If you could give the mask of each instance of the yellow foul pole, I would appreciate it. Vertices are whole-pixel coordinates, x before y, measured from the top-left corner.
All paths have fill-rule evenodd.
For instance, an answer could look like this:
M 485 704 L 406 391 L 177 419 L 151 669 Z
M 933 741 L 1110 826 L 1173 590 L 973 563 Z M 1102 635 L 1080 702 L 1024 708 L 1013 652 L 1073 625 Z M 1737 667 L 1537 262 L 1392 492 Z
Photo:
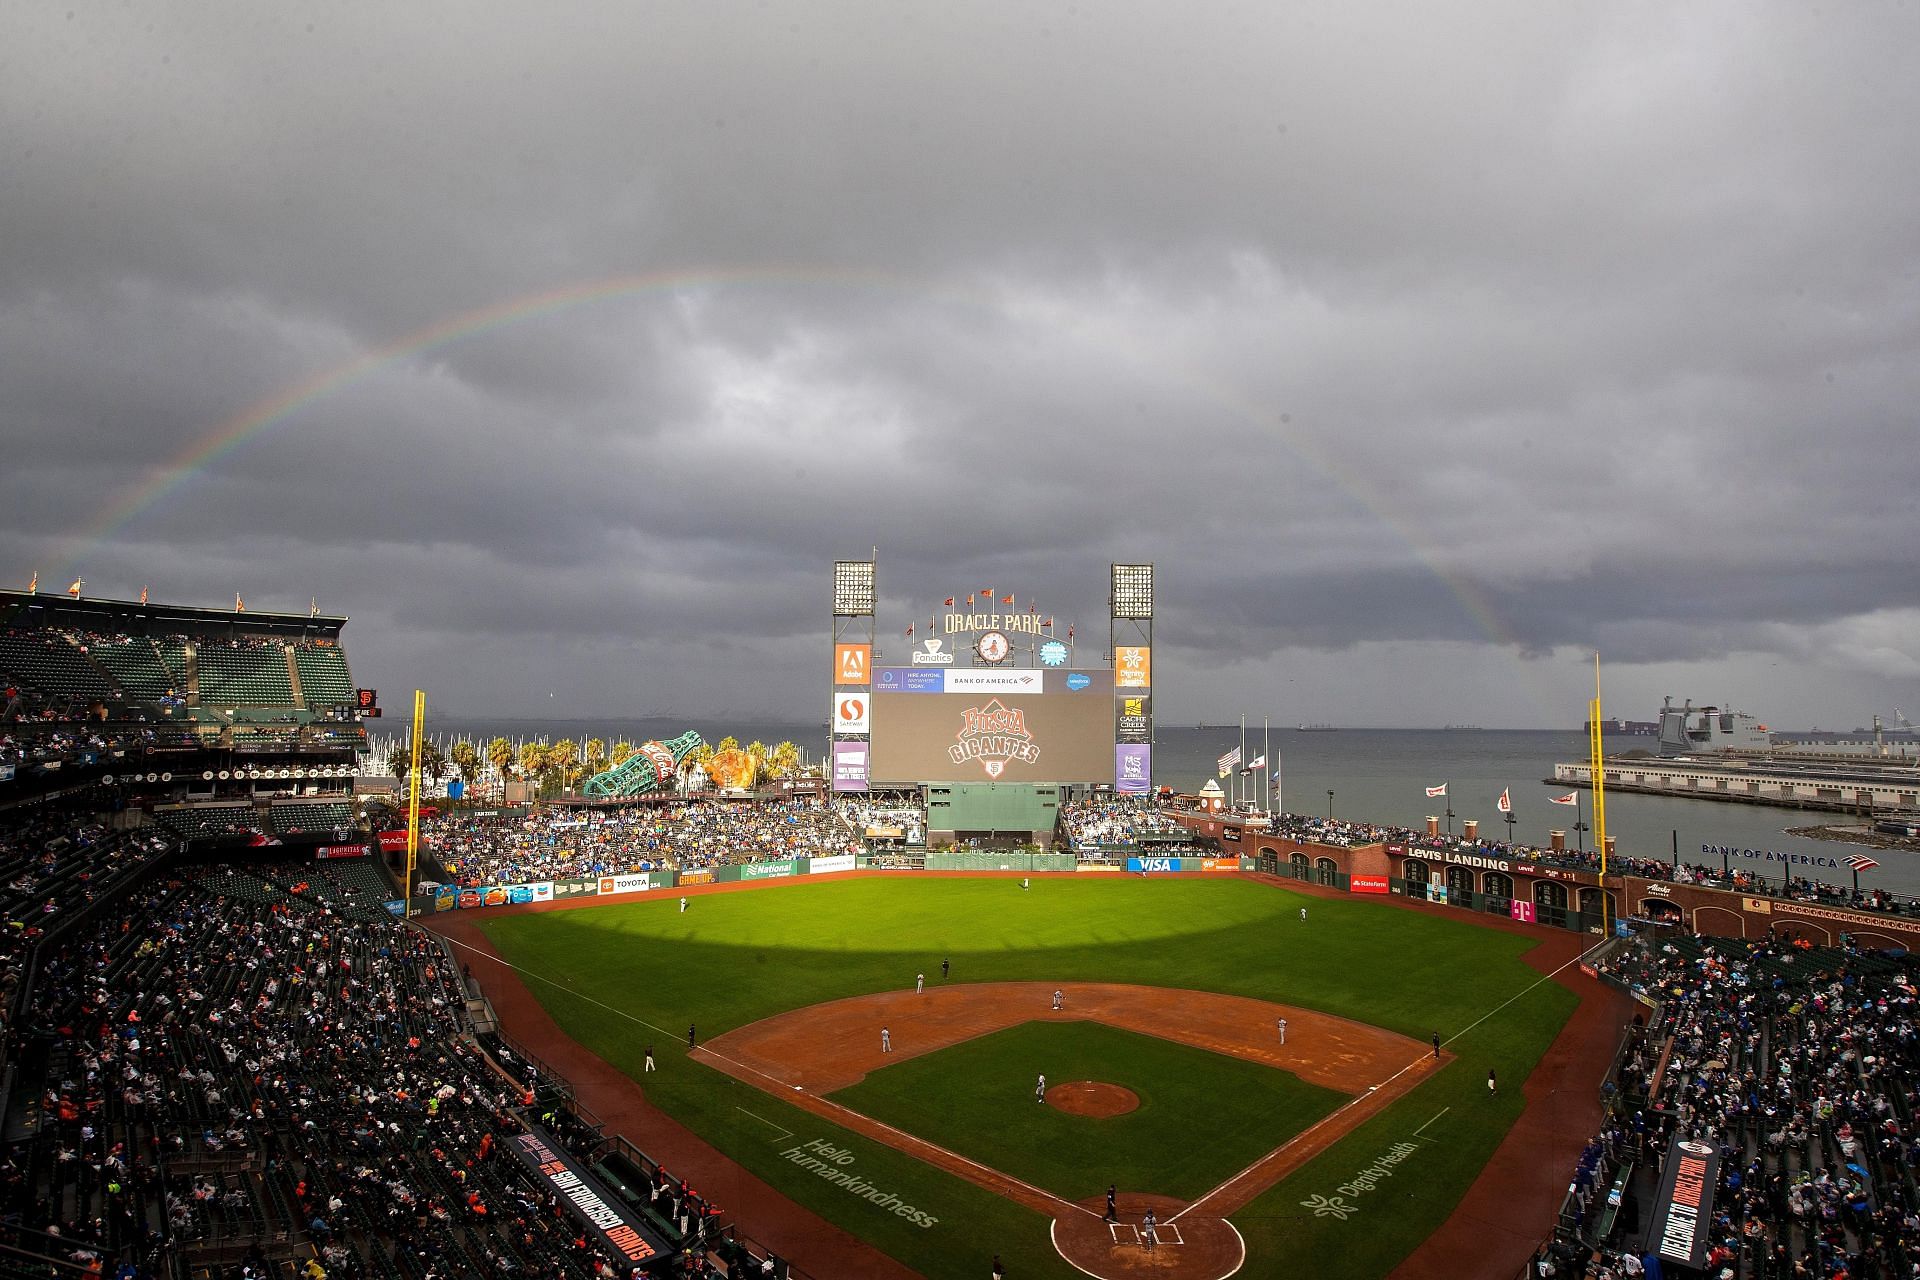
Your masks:
M 1594 834 L 1600 853 L 1601 902 L 1604 934 L 1611 930 L 1606 894 L 1607 854 L 1604 785 L 1604 758 L 1599 654 L 1595 654 L 1595 696 L 1590 702 L 1589 725 L 1590 747 L 1590 773 L 1594 818 Z
M 415 690 L 414 701 L 409 789 L 406 863 L 406 875 L 401 887 L 408 917 L 413 913 L 412 898 L 418 860 L 421 759 L 424 716 L 424 691 Z

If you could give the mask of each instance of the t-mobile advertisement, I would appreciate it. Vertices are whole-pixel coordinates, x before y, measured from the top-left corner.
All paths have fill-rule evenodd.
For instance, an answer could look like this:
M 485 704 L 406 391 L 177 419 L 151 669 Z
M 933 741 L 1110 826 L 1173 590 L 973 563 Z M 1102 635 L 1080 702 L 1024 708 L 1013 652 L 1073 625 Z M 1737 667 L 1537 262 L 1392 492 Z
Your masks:
M 915 691 L 903 678 L 890 688 L 887 669 L 877 673 L 872 708 L 872 777 L 878 784 L 910 784 L 920 782 L 1106 782 L 1114 777 L 1113 688 L 1111 671 L 952 669 L 907 673 L 941 678 L 941 690 Z
M 1120 794 L 1148 794 L 1151 789 L 1150 745 L 1119 744 L 1115 748 L 1115 770 L 1114 781 L 1115 791 Z
M 835 741 L 833 745 L 833 783 L 835 792 L 858 792 L 868 790 L 869 745 L 863 741 Z

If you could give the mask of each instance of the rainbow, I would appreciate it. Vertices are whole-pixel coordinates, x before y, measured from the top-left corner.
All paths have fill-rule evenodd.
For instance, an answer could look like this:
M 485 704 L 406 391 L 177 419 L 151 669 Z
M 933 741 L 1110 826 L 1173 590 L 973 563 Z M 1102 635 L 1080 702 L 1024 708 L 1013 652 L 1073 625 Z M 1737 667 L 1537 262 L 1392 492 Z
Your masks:
M 49 577 L 55 580 L 150 511 L 250 441 L 297 417 L 307 407 L 413 358 L 522 323 L 598 303 L 676 289 L 784 286 L 861 288 L 939 297 L 976 306 L 993 306 L 992 293 L 894 273 L 843 268 L 743 266 L 678 270 L 584 281 L 505 300 L 432 322 L 255 402 L 196 437 L 176 458 L 162 464 L 64 538 Z M 1428 570 L 1448 588 L 1474 623 L 1496 644 L 1515 647 L 1519 643 L 1478 585 L 1450 570 L 1369 477 L 1343 464 L 1290 425 L 1289 418 L 1251 400 L 1237 390 L 1168 361 L 1144 345 L 1079 330 L 1054 329 L 1099 347 L 1124 346 L 1129 367 L 1156 369 L 1168 381 L 1263 431 L 1331 480 L 1376 519 L 1394 531 Z

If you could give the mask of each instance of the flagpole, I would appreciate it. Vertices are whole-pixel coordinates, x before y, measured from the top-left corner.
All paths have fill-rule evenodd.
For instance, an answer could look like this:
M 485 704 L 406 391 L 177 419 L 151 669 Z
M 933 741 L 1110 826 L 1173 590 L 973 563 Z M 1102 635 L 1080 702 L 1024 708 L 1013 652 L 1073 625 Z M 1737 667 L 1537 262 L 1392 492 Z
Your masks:
M 1243 712 L 1240 718 L 1240 762 L 1243 766 L 1241 770 L 1237 770 L 1237 776 L 1245 776 L 1244 766 L 1245 744 L 1245 716 Z M 1245 785 L 1241 784 L 1239 788 L 1241 795 L 1241 803 L 1245 803 Z
M 1272 768 L 1268 753 L 1270 749 L 1270 735 L 1267 717 L 1263 717 L 1263 749 L 1262 756 L 1264 775 L 1262 785 L 1262 812 L 1271 818 L 1271 796 Z
M 1275 780 L 1275 796 L 1276 806 L 1281 816 L 1285 815 L 1283 787 L 1284 789 L 1284 772 L 1282 756 L 1277 754 L 1275 759 L 1281 766 L 1277 772 L 1278 775 Z

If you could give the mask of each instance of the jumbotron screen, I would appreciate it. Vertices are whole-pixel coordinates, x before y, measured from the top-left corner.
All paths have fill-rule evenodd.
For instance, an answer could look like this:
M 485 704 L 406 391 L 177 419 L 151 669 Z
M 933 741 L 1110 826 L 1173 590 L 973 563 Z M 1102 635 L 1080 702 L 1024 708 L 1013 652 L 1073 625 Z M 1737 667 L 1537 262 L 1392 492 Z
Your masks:
M 1115 769 L 1114 692 L 1112 672 L 1041 669 L 912 667 L 877 669 L 872 682 L 870 777 L 875 786 L 927 782 L 1063 782 L 1112 783 Z

